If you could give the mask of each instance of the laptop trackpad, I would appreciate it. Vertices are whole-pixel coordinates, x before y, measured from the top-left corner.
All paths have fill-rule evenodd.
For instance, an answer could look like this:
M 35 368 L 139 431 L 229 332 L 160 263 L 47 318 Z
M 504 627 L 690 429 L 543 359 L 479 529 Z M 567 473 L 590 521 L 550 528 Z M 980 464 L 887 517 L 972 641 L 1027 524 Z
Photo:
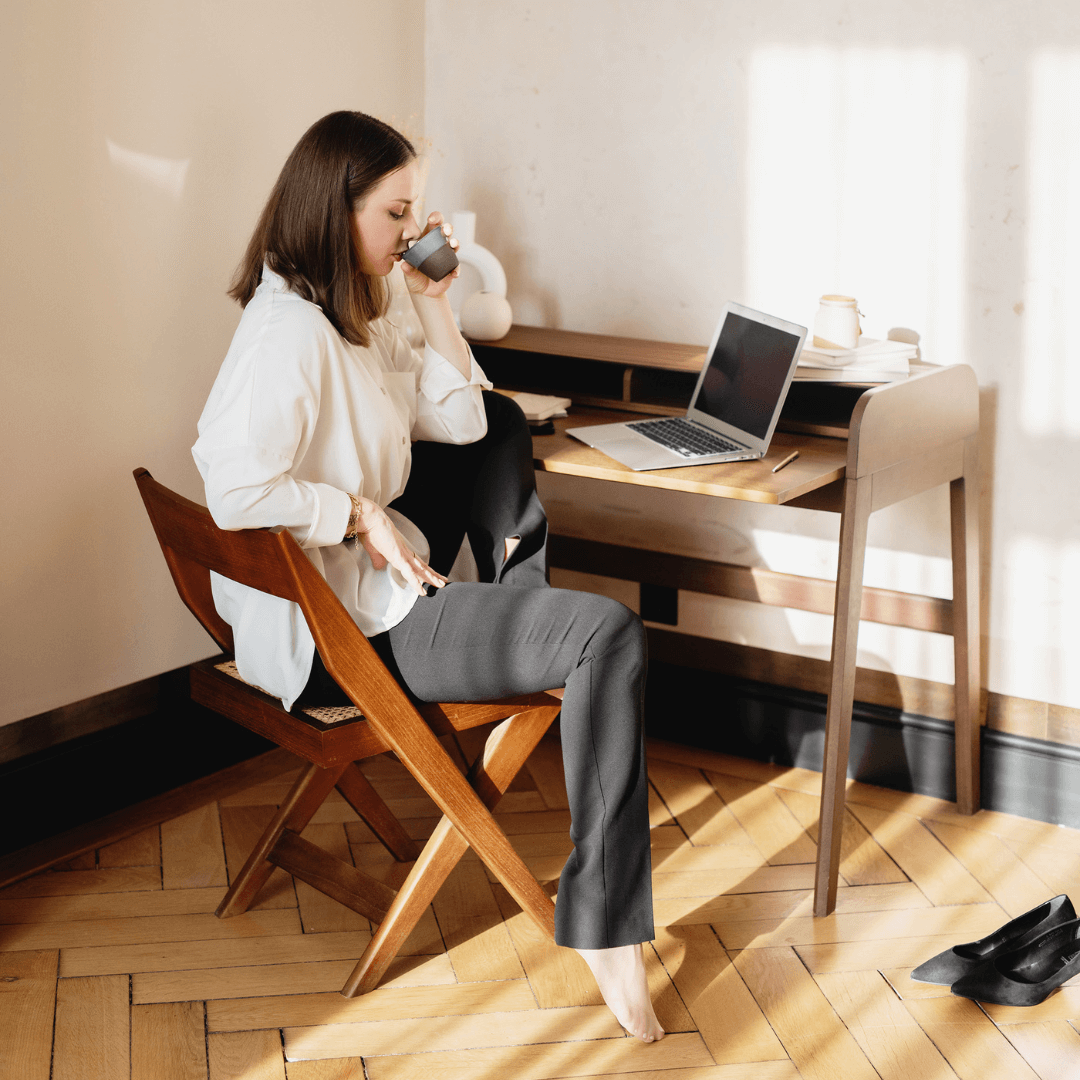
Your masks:
M 646 470 L 682 464 L 677 455 L 629 429 L 622 423 L 571 429 L 566 429 L 568 434 L 607 454 L 628 467 L 637 470 Z

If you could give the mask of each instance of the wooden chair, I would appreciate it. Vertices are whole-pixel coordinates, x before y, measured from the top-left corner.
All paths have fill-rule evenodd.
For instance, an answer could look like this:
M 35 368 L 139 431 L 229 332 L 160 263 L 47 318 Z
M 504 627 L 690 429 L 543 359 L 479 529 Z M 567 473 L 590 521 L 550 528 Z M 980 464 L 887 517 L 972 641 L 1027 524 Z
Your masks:
M 300 711 L 285 711 L 280 701 L 228 674 L 221 657 L 192 666 L 191 698 L 284 747 L 308 762 L 217 910 L 219 918 L 245 912 L 276 865 L 370 919 L 378 928 L 341 992 L 348 997 L 373 990 L 438 889 L 470 845 L 542 931 L 553 938 L 555 906 L 512 847 L 490 812 L 560 710 L 560 700 L 547 692 L 485 703 L 413 703 L 387 670 L 357 626 L 286 528 L 228 531 L 216 528 L 207 509 L 168 490 L 141 468 L 133 473 L 181 598 L 225 653 L 233 651 L 232 630 L 218 615 L 211 596 L 210 571 L 299 604 L 326 668 L 357 707 L 352 717 L 332 724 Z M 313 844 L 299 835 L 335 786 L 398 861 L 416 861 L 397 892 Z M 392 750 L 444 814 L 421 852 L 361 772 L 356 761 Z M 478 758 L 464 776 L 438 738 L 500 719 Z

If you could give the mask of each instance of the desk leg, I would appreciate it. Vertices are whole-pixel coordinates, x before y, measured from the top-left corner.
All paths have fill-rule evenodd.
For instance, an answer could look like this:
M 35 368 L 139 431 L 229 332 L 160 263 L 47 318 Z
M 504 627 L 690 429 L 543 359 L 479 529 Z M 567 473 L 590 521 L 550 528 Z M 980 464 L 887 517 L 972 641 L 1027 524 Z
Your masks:
M 844 500 L 841 522 L 831 659 L 831 679 L 827 710 L 818 847 L 815 881 L 814 914 L 819 917 L 830 914 L 835 906 L 845 805 L 847 771 L 856 668 L 856 657 L 867 527 L 871 504 L 871 477 L 859 480 L 849 479 L 844 481 Z
M 956 778 L 958 811 L 970 815 L 979 809 L 980 802 L 980 741 L 981 727 L 979 534 L 977 449 L 974 436 L 966 439 L 963 476 L 950 484 L 953 591 Z

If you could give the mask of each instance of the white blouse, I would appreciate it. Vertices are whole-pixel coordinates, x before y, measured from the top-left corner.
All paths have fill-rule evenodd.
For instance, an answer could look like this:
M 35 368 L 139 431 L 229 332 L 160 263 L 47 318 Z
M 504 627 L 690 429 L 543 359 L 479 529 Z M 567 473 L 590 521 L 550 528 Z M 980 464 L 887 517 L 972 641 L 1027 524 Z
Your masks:
M 394 567 L 375 571 L 362 544 L 342 544 L 351 510 L 350 491 L 385 507 L 403 492 L 410 472 L 412 440 L 469 443 L 486 434 L 486 418 L 480 390 L 492 387 L 473 358 L 469 379 L 428 345 L 422 358 L 391 323 L 382 318 L 370 325 L 371 343 L 367 348 L 347 344 L 318 307 L 289 291 L 281 276 L 265 268 L 262 281 L 245 310 L 198 424 L 199 437 L 191 452 L 205 484 L 207 503 L 215 522 L 223 529 L 287 526 L 367 637 L 389 629 L 406 617 L 417 597 Z M 309 678 L 315 646 L 299 606 L 212 574 L 213 597 L 220 615 L 233 627 L 236 659 L 241 678 L 280 698 L 289 709 Z M 401 533 L 422 557 L 427 558 L 428 542 L 405 516 L 390 511 Z

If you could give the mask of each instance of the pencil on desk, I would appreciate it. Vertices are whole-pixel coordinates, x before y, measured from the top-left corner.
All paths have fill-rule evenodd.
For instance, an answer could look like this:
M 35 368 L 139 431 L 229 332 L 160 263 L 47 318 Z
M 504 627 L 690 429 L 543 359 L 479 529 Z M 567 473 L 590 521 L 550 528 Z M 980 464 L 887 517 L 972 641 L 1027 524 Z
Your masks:
M 792 462 L 800 456 L 798 449 L 789 455 L 777 464 L 771 471 L 775 473 L 779 471 Z

